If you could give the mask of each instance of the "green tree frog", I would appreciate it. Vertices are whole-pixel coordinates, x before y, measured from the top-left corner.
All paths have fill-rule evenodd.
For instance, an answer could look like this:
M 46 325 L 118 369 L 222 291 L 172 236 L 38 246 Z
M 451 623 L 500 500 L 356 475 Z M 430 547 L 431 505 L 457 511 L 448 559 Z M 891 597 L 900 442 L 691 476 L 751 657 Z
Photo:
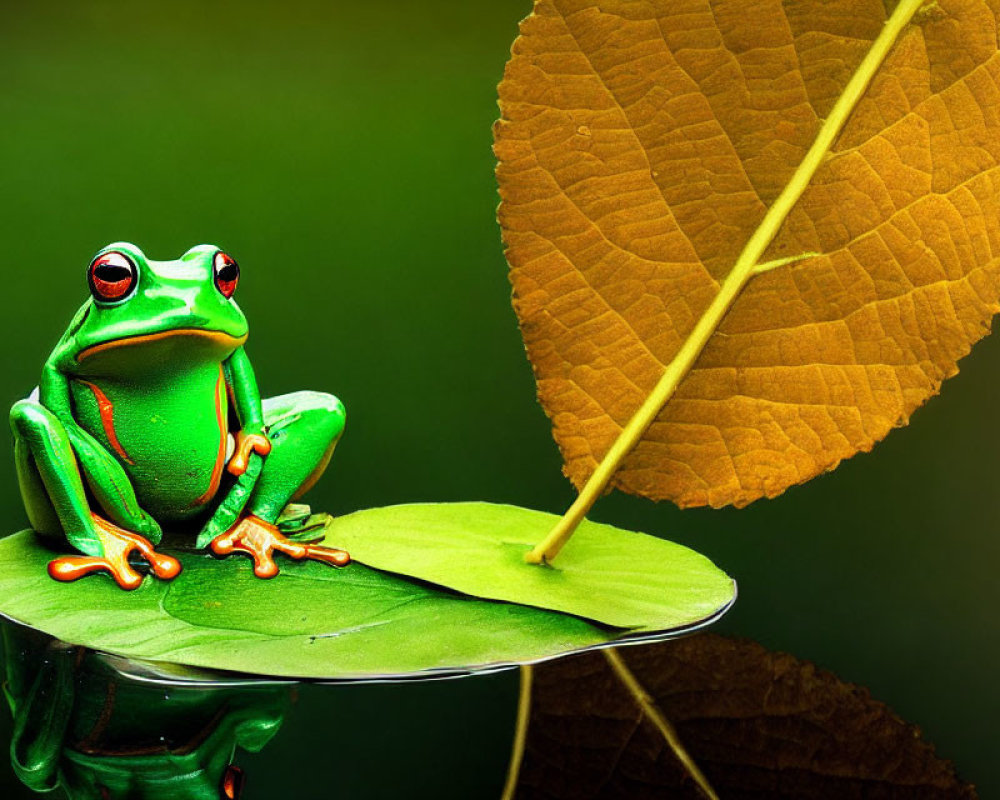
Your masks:
M 84 555 L 56 557 L 47 570 L 56 580 L 69 581 L 94 572 L 108 572 L 123 589 L 138 588 L 143 578 L 132 563 L 146 562 L 154 576 L 169 580 L 181 572 L 178 560 L 153 548 L 161 541 L 163 526 L 196 537 L 195 545 L 221 556 L 239 552 L 252 557 L 256 576 L 269 579 L 278 573 L 275 553 L 342 566 L 350 561 L 347 552 L 287 539 L 276 525 L 285 506 L 310 488 L 324 471 L 344 428 L 345 411 L 341 401 L 329 394 L 305 391 L 262 400 L 246 350 L 248 322 L 233 298 L 240 276 L 236 261 L 216 246 L 199 245 L 174 261 L 151 261 L 132 243 L 114 243 L 100 251 L 88 267 L 89 297 L 45 363 L 39 385 L 30 397 L 14 404 L 10 415 L 20 489 L 31 525 L 40 536 L 70 545 Z

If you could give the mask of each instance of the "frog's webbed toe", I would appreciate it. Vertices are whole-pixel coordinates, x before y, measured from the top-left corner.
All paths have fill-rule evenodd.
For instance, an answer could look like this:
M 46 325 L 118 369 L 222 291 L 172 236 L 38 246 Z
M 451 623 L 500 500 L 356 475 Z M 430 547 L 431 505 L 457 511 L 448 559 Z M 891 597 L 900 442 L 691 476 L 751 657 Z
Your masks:
M 215 555 L 226 556 L 236 552 L 248 555 L 254 560 L 254 574 L 262 579 L 272 578 L 280 572 L 274 557 L 274 553 L 281 553 L 295 560 L 314 560 L 338 567 L 348 565 L 351 556 L 345 551 L 314 544 L 291 541 L 282 534 L 276 526 L 252 515 L 248 515 L 228 531 L 212 540 L 210 547 Z
M 129 556 L 136 552 L 149 564 L 151 572 L 160 579 L 168 580 L 177 576 L 181 570 L 181 564 L 173 557 L 157 552 L 149 541 L 141 536 L 118 527 L 96 515 L 92 515 L 93 523 L 104 552 L 104 556 L 65 556 L 54 559 L 48 566 L 49 576 L 60 581 L 72 581 L 96 572 L 108 572 L 121 588 L 128 590 L 137 589 L 144 579 L 129 563 Z
M 101 572 L 108 572 L 120 587 L 127 590 L 132 590 L 138 588 L 142 581 L 142 576 L 131 567 L 127 562 L 118 562 L 114 560 L 102 557 L 86 556 L 63 556 L 55 559 L 48 564 L 48 573 L 53 579 L 64 582 L 71 582 L 90 574 Z

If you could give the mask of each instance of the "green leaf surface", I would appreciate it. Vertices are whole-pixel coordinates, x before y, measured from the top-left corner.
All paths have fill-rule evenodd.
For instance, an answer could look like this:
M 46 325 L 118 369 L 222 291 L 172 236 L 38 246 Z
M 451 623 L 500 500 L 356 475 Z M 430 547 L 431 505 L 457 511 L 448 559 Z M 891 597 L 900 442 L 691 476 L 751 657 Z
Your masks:
M 538 661 L 636 636 L 570 616 L 523 606 L 475 599 L 371 569 L 356 563 L 339 570 L 320 564 L 283 561 L 281 574 L 270 582 L 253 578 L 249 559 L 234 556 L 222 561 L 201 553 L 178 553 L 185 570 L 171 583 L 148 578 L 135 592 L 124 592 L 102 575 L 67 584 L 52 581 L 44 570 L 54 554 L 27 531 L 0 540 L 0 615 L 41 630 L 64 641 L 131 658 L 260 675 L 333 680 L 362 680 L 428 678 Z M 680 634 L 686 628 L 657 633 L 652 639 Z
M 352 558 L 374 568 L 413 577 L 474 596 L 517 603 L 570 614 L 608 625 L 640 631 L 656 631 L 693 625 L 721 613 L 735 598 L 735 582 L 705 557 L 688 548 L 644 534 L 631 532 L 585 520 L 553 566 L 525 565 L 524 554 L 554 526 L 557 516 L 519 507 L 478 502 L 438 504 L 414 504 L 368 509 L 329 521 L 324 542 L 350 551 Z

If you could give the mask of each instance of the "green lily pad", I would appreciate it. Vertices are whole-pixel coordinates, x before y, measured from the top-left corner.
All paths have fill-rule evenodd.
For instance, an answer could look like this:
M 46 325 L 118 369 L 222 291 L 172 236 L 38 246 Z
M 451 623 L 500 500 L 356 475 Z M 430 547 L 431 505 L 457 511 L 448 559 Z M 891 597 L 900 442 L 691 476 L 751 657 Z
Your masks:
M 576 617 L 515 604 L 476 599 L 355 564 L 338 570 L 318 563 L 282 562 L 282 573 L 269 582 L 253 578 L 249 559 L 234 556 L 222 561 L 201 553 L 177 553 L 185 569 L 172 583 L 148 578 L 135 592 L 124 592 L 105 577 L 92 577 L 68 584 L 51 581 L 44 568 L 53 555 L 29 530 L 0 540 L 0 614 L 63 640 L 129 658 L 260 675 L 333 680 L 376 680 L 437 677 L 535 662 L 612 643 L 639 640 L 632 632 L 596 624 Z M 712 620 L 704 619 L 697 624 L 658 633 L 643 639 L 672 637 Z
M 468 502 L 441 504 L 414 504 L 368 509 L 329 521 L 324 542 L 348 550 L 354 560 L 375 568 L 427 581 L 478 597 L 517 603 L 565 613 L 608 625 L 640 631 L 656 631 L 688 626 L 716 615 L 733 601 L 736 584 L 707 558 L 686 547 L 651 536 L 588 521 L 582 523 L 552 566 L 527 565 L 523 556 L 550 531 L 558 518 L 550 514 L 508 505 Z

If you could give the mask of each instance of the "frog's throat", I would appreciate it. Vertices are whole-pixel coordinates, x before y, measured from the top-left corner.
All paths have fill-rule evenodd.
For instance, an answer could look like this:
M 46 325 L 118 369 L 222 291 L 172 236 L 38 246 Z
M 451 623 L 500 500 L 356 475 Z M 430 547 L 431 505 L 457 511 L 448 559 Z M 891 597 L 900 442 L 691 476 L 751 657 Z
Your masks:
M 142 334 L 123 337 L 94 345 L 83 350 L 77 355 L 76 360 L 78 364 L 97 353 L 125 346 L 141 345 L 180 335 L 195 336 L 211 340 L 223 345 L 235 348 L 241 346 L 247 339 L 247 334 L 237 337 L 220 331 L 208 330 L 197 328 L 177 328 L 150 334 Z

